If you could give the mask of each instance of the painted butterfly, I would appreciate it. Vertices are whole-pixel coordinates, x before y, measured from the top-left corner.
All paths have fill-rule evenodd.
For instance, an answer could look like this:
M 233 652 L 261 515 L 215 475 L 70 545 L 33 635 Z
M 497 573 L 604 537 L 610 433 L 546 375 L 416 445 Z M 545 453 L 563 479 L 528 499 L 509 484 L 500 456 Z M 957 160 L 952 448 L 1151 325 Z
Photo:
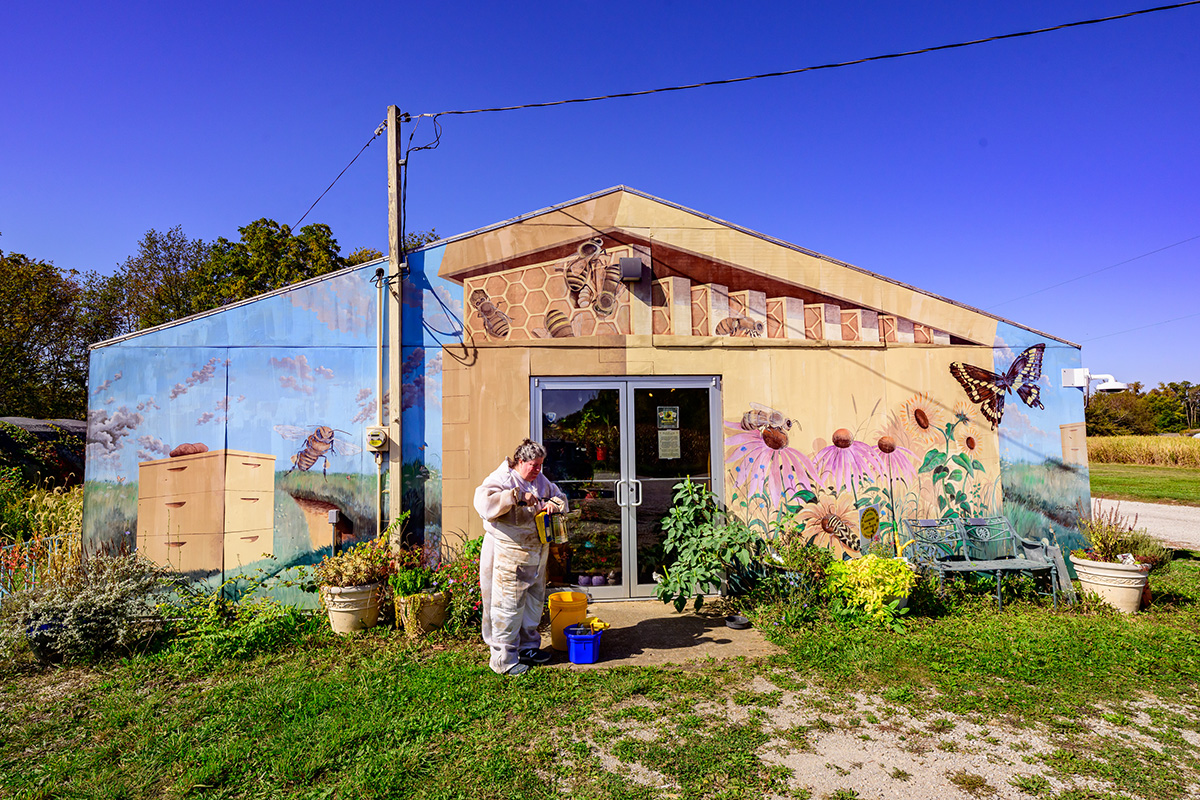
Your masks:
M 960 384 L 973 402 L 980 404 L 982 414 L 991 424 L 994 430 L 1002 419 L 1006 393 L 1011 393 L 1014 388 L 1022 401 L 1029 407 L 1045 408 L 1040 399 L 1040 388 L 1037 383 L 1042 373 L 1042 362 L 1045 344 L 1040 343 L 1026 349 L 1017 357 L 1004 375 L 999 375 L 983 368 L 960 362 L 952 362 L 949 368 L 951 373 Z

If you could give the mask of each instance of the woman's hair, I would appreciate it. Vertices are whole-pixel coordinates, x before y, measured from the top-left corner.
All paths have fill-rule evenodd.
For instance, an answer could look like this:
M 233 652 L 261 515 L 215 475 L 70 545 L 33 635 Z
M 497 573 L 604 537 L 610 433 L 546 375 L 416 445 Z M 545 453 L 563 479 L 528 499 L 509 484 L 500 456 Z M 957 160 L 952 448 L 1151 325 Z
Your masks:
M 529 462 L 546 456 L 546 450 L 543 445 L 526 437 L 516 449 L 513 456 L 509 457 L 507 460 L 509 468 L 515 467 L 518 462 Z

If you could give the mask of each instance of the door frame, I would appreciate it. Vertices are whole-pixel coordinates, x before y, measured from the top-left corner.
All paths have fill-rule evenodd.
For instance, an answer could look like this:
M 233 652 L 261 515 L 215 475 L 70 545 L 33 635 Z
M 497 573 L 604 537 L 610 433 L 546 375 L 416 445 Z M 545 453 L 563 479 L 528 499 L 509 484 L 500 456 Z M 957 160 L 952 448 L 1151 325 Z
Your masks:
M 541 389 L 618 389 L 620 405 L 620 475 L 617 489 L 618 503 L 621 507 L 622 582 L 619 587 L 590 587 L 596 601 L 653 598 L 654 584 L 637 584 L 636 556 L 637 507 L 640 503 L 640 483 L 636 479 L 633 390 L 637 389 L 708 388 L 710 439 L 710 473 L 711 487 L 720 505 L 724 506 L 724 446 L 722 406 L 722 381 L 720 375 L 679 375 L 623 376 L 602 375 L 598 376 L 530 376 L 530 437 L 541 443 L 543 415 Z M 622 497 L 622 484 L 626 488 Z

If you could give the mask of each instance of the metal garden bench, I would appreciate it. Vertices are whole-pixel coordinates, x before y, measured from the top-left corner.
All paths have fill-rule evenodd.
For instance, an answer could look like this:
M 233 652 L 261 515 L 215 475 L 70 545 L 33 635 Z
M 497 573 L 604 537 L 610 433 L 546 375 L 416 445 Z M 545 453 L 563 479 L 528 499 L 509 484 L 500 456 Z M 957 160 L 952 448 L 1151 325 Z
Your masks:
M 982 573 L 995 575 L 998 607 L 1003 608 L 1001 581 L 1004 572 L 1028 572 L 1049 571 L 1054 608 L 1058 605 L 1058 571 L 1052 549 L 1047 540 L 1034 542 L 1018 537 L 1005 517 L 961 519 L 902 519 L 903 530 L 911 540 L 916 564 L 937 573 L 940 586 L 947 574 Z

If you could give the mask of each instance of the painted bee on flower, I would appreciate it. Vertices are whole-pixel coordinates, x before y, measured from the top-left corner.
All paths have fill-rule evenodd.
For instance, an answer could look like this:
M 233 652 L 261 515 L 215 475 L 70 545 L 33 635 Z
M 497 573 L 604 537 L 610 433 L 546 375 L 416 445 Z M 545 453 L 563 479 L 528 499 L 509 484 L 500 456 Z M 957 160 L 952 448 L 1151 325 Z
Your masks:
M 775 451 L 788 446 L 789 440 L 787 432 L 796 423 L 781 412 L 757 402 L 750 402 L 750 410 L 744 413 L 741 422 L 741 429 L 746 430 L 759 430 L 762 434 L 763 442 Z

